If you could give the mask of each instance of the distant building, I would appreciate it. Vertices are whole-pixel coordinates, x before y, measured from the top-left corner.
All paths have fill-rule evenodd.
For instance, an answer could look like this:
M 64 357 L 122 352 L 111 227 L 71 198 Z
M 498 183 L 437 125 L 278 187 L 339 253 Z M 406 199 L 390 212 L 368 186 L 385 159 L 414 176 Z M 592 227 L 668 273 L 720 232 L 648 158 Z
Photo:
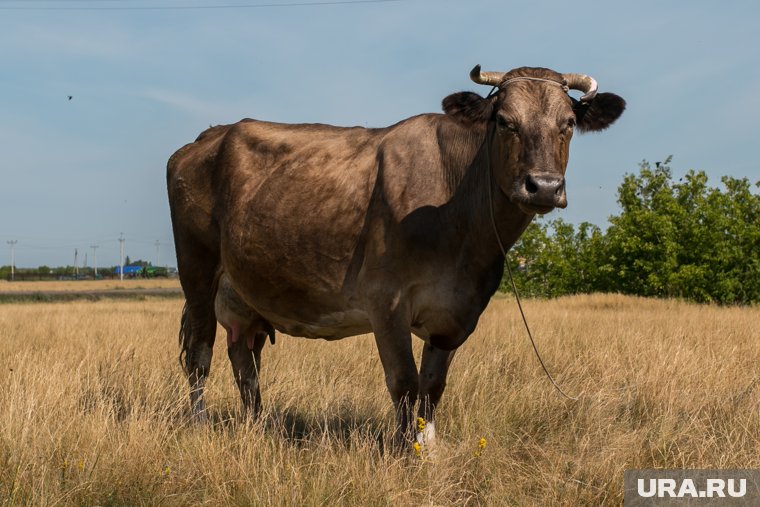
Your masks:
M 135 278 L 140 277 L 145 278 L 168 277 L 176 277 L 176 268 L 170 268 L 155 266 L 134 265 L 130 266 L 124 266 L 124 277 Z M 113 272 L 115 276 L 120 276 L 120 268 L 118 266 L 114 268 Z
M 143 272 L 143 266 L 137 265 L 133 266 L 124 266 L 124 276 L 134 277 L 141 276 Z M 114 272 L 116 275 L 120 275 L 120 266 L 114 267 Z

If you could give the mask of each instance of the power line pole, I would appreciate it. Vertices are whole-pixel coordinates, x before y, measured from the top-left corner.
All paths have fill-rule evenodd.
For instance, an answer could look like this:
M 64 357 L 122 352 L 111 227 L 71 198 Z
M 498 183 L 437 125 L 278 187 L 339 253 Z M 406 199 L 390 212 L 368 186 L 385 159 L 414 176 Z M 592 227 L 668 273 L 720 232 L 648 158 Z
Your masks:
M 11 251 L 11 281 L 15 281 L 15 245 L 19 242 L 16 240 L 10 240 L 6 242 L 10 245 Z
M 120 280 L 124 281 L 123 280 L 124 276 L 124 256 L 125 238 L 123 238 L 123 233 L 120 233 L 120 239 L 119 237 L 120 247 Z
M 155 241 L 156 251 L 156 261 L 155 266 L 158 267 L 160 266 L 160 241 L 158 240 Z
M 93 259 L 94 273 L 94 277 L 97 278 L 97 262 L 96 251 L 98 247 L 99 249 L 99 245 L 91 245 L 90 247 L 93 251 Z
M 75 278 L 78 279 L 79 277 L 78 257 L 78 250 L 79 249 L 75 248 L 74 255 L 74 266 Z

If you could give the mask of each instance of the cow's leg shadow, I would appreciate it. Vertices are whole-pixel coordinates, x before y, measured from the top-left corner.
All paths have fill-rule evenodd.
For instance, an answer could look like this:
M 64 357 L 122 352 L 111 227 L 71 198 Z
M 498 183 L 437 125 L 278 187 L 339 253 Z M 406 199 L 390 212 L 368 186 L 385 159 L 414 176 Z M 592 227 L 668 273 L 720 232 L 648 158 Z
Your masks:
M 287 442 L 296 446 L 301 446 L 316 442 L 323 442 L 325 435 L 332 441 L 346 449 L 350 449 L 358 442 L 377 448 L 380 454 L 384 454 L 384 440 L 386 420 L 366 414 L 361 414 L 348 407 L 342 407 L 341 409 L 322 414 L 306 414 L 296 408 L 287 408 L 283 410 L 271 409 L 265 423 L 268 429 L 276 433 Z

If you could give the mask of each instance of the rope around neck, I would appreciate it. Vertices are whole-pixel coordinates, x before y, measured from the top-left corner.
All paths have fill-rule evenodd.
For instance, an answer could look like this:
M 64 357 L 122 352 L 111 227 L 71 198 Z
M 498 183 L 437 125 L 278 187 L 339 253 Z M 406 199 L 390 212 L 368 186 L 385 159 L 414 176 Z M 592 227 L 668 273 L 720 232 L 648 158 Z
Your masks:
M 544 82 L 552 84 L 561 87 L 565 93 L 568 93 L 570 89 L 566 84 L 562 83 L 552 80 L 548 79 L 524 76 L 520 76 L 512 78 L 506 80 L 497 85 L 493 86 L 486 98 L 492 97 L 497 90 L 499 90 L 509 84 L 513 82 L 520 81 L 531 81 Z
M 566 394 L 556 382 L 548 370 L 544 363 L 537 347 L 525 315 L 511 269 L 507 252 L 502 242 L 496 223 L 494 213 L 494 206 L 492 192 L 492 185 L 491 181 L 493 174 L 492 169 L 488 175 L 488 190 L 489 208 L 491 221 L 496 238 L 501 251 L 505 258 L 510 281 L 525 328 L 536 356 L 543 370 L 550 381 L 560 394 L 566 398 L 573 401 L 578 401 L 581 395 L 574 397 Z M 488 158 L 490 170 L 490 151 Z
M 502 87 L 512 82 L 519 81 L 536 81 L 550 83 L 561 87 L 566 93 L 569 91 L 569 87 L 565 84 L 553 80 L 533 77 L 523 76 L 508 79 L 502 82 L 499 86 Z

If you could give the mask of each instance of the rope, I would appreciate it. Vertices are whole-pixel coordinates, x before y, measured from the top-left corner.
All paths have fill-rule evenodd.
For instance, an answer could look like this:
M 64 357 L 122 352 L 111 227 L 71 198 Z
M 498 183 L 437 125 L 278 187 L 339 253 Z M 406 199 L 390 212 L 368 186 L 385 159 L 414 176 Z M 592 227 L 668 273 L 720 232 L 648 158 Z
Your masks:
M 522 76 L 520 77 L 515 77 L 504 81 L 498 86 L 502 87 L 512 82 L 519 81 L 537 81 L 550 83 L 561 87 L 566 93 L 569 91 L 569 87 L 565 84 L 555 81 L 547 79 L 532 77 Z
M 574 401 L 578 401 L 581 395 L 574 397 L 569 395 L 564 392 L 554 379 L 548 370 L 540 354 L 529 326 L 522 306 L 520 297 L 515 283 L 508 256 L 499 234 L 495 219 L 492 191 L 492 185 L 491 181 L 494 174 L 489 170 L 488 179 L 488 190 L 489 208 L 491 221 L 496 237 L 498 245 L 506 260 L 506 264 L 512 289 L 526 330 L 536 356 L 544 372 L 552 384 L 561 395 L 570 400 Z M 491 167 L 489 151 L 488 161 L 490 170 Z

